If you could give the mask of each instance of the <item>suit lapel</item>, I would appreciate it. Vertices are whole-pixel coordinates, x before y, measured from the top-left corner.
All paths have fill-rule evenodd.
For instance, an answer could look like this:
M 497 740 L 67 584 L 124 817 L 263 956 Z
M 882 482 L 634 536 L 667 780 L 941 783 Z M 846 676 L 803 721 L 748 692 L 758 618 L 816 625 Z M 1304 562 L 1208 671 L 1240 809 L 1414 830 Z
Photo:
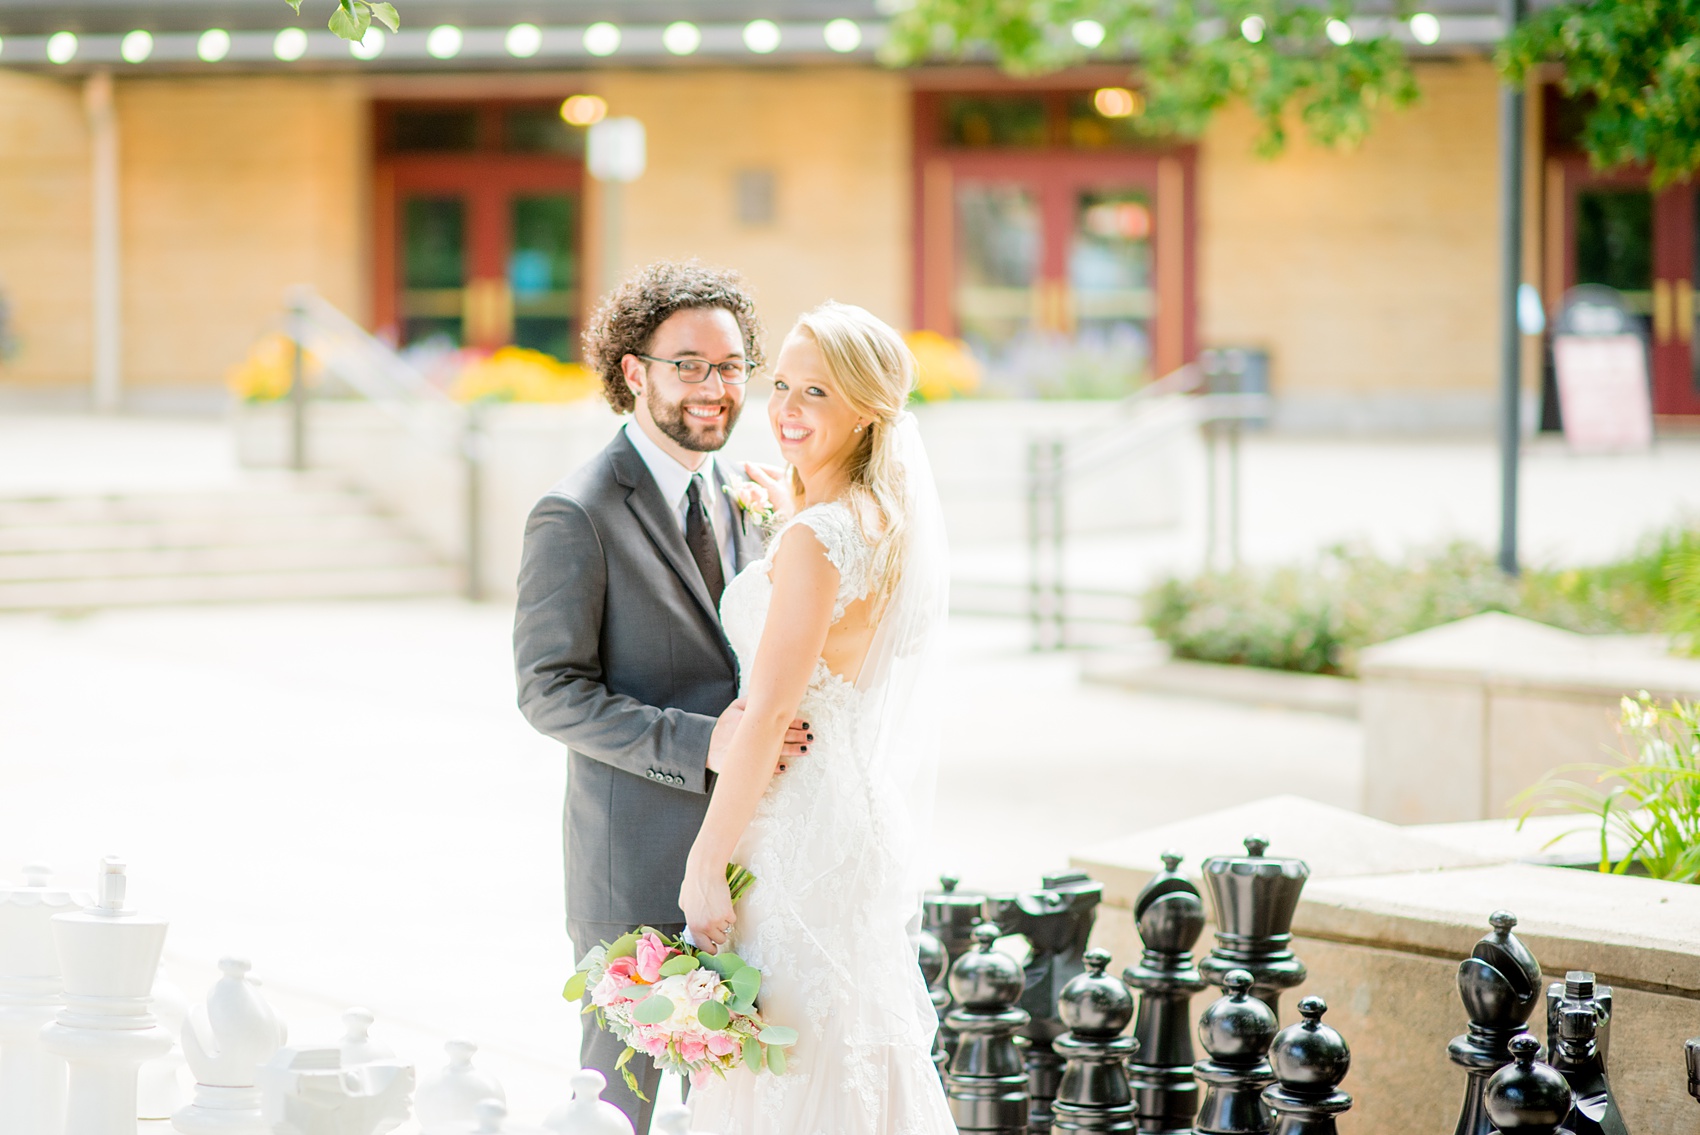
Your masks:
M 734 568 L 733 575 L 737 574 L 764 554 L 765 550 L 760 532 L 760 526 L 752 519 L 734 502 L 729 502 L 731 506 Z M 733 479 L 723 464 L 717 458 L 714 463 L 722 494 L 727 487 L 735 487 L 742 482 Z
M 676 519 L 640 456 L 622 431 L 610 449 L 610 457 L 614 464 L 619 482 L 629 490 L 625 502 L 664 559 L 690 592 L 703 612 L 719 631 L 720 619 L 699 570 L 686 545 Z

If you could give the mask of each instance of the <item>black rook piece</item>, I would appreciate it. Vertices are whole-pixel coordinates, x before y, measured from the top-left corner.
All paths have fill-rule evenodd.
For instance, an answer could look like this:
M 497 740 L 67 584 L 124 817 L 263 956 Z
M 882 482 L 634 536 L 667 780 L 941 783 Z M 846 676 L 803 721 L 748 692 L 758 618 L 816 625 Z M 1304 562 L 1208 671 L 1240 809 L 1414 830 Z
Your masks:
M 1262 1102 L 1263 1091 L 1275 1079 L 1267 1054 L 1277 1031 L 1277 1019 L 1271 1007 L 1251 995 L 1252 977 L 1246 970 L 1231 970 L 1222 978 L 1227 994 L 1207 1008 L 1198 1024 L 1199 1042 L 1209 1056 L 1195 1065 L 1194 1071 L 1203 1088 L 1195 1130 L 1199 1135 L 1267 1135 L 1270 1121 Z
M 1025 987 L 1020 1004 L 1032 1018 L 1022 1034 L 1030 1043 L 1025 1055 L 1031 1101 L 1029 1127 L 1034 1135 L 1051 1131 L 1051 1100 L 1056 1096 L 1064 1062 L 1053 1050 L 1053 1041 L 1066 1030 L 1056 1010 L 1062 989 L 1085 969 L 1083 959 L 1104 887 L 1081 872 L 1043 876 L 1041 890 L 1018 895 L 985 897 L 982 912 L 985 920 L 997 924 L 1005 935 L 1023 935 L 1031 945 L 1032 954 L 1025 967 Z
M 1066 1062 L 1052 1108 L 1054 1132 L 1132 1133 L 1136 1130 L 1135 1111 L 1124 1063 L 1138 1048 L 1134 1038 L 1120 1035 L 1134 1015 L 1133 996 L 1124 984 L 1105 972 L 1110 960 L 1109 952 L 1095 949 L 1084 954 L 1085 971 L 1068 982 L 1059 997 L 1058 1014 L 1069 1031 L 1056 1039 L 1053 1047 Z
M 1455 1135 L 1491 1135 L 1493 1127 L 1484 1107 L 1484 1091 L 1489 1078 L 1512 1061 L 1511 1040 L 1523 1032 L 1538 998 L 1541 980 L 1540 966 L 1525 945 L 1511 932 L 1517 920 L 1509 911 L 1497 911 L 1489 918 L 1493 930 L 1477 942 L 1470 957 L 1460 964 L 1457 979 L 1460 995 L 1469 1018 L 1468 1033 L 1453 1039 L 1447 1048 L 1451 1060 L 1465 1069 L 1467 1076 L 1465 1097 Z
M 1546 991 L 1547 1048 L 1550 1053 L 1558 1050 L 1560 1015 L 1564 1009 L 1573 1005 L 1587 1006 L 1594 1011 L 1597 1022 L 1595 1041 L 1602 1067 L 1606 1065 L 1609 1058 L 1610 1023 L 1612 1014 L 1613 994 L 1611 987 L 1596 985 L 1594 973 L 1585 971 L 1568 971 L 1564 982 L 1551 982 Z
M 1509 1046 L 1515 1062 L 1497 1071 L 1488 1081 L 1484 1093 L 1485 1109 L 1493 1125 L 1488 1129 L 1501 1135 L 1560 1135 L 1567 1130 L 1561 1126 L 1571 1108 L 1571 1094 L 1564 1077 L 1550 1067 L 1535 1060 L 1541 1046 L 1535 1038 L 1525 1033 L 1512 1038 Z
M 1016 1033 L 1029 1023 L 1029 1014 L 1016 1005 L 1023 991 L 1023 971 L 1014 959 L 991 949 L 1001 932 L 995 924 L 983 922 L 974 928 L 974 949 L 957 960 L 950 971 L 949 986 L 956 1005 L 947 1020 L 960 1039 L 946 1078 L 947 1105 L 959 1131 L 994 1135 L 1027 1135 L 1029 1099 L 1025 1068 L 1016 1043 Z
M 942 986 L 947 968 L 947 955 L 943 946 L 935 936 L 925 930 L 919 930 L 915 937 L 919 966 L 933 1006 L 941 1019 L 941 1026 L 935 1033 L 932 1055 L 932 1059 L 942 1080 L 945 1073 L 945 1066 L 948 1058 L 943 1045 L 942 1017 L 950 1001 L 950 993 Z
M 1162 854 L 1164 870 L 1148 883 L 1136 900 L 1134 914 L 1144 949 L 1140 962 L 1123 970 L 1123 982 L 1142 991 L 1132 1034 L 1138 1043 L 1137 1052 L 1128 1066 L 1139 1132 L 1178 1135 L 1190 1131 L 1199 1104 L 1192 1070 L 1195 1058 L 1191 1037 L 1190 997 L 1206 985 L 1193 961 L 1192 950 L 1205 924 L 1203 901 L 1197 888 L 1176 872 L 1182 857 L 1174 851 Z
M 1684 1042 L 1685 1059 L 1688 1073 L 1688 1092 L 1695 1100 L 1700 1101 L 1700 1038 L 1692 1038 Z
M 1245 838 L 1246 856 L 1217 856 L 1206 860 L 1202 869 L 1216 915 L 1216 947 L 1198 965 L 1204 980 L 1221 987 L 1225 976 L 1231 969 L 1244 969 L 1253 976 L 1252 994 L 1278 1013 L 1279 992 L 1303 982 L 1307 968 L 1291 951 L 1291 921 L 1310 868 L 1301 860 L 1264 857 L 1269 841 L 1257 835 Z
M 1595 1006 L 1580 1002 L 1567 1005 L 1560 1013 L 1558 1044 L 1550 1057 L 1552 1066 L 1568 1083 L 1572 1097 L 1572 1110 L 1564 1125 L 1575 1135 L 1627 1135 L 1625 1124 L 1606 1077 L 1604 1064 L 1596 1046 L 1597 1015 Z
M 1274 1039 L 1269 1056 L 1278 1083 L 1264 1090 L 1263 1099 L 1276 1115 L 1273 1135 L 1336 1135 L 1336 1117 L 1351 1107 L 1351 1095 L 1337 1089 L 1350 1067 L 1350 1050 L 1338 1032 L 1320 1021 L 1328 1007 L 1322 998 L 1313 996 L 1301 999 L 1298 1008 L 1303 1020 L 1282 1030 Z

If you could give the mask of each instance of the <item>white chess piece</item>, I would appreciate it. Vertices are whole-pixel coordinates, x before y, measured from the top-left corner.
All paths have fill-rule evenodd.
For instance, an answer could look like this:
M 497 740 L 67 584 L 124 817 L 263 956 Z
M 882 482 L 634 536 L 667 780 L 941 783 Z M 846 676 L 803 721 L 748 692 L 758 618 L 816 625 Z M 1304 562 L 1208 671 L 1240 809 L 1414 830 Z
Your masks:
M 352 1065 L 345 1063 L 341 1045 L 282 1047 L 258 1072 L 263 1120 L 275 1135 L 383 1135 L 408 1119 L 409 1101 L 414 1085 L 414 1068 L 394 1060 L 378 1060 Z
M 196 1081 L 194 1102 L 173 1114 L 173 1126 L 185 1135 L 270 1135 L 262 1114 L 257 1069 L 273 1056 L 286 1039 L 286 1029 L 246 975 L 251 967 L 246 960 L 226 957 L 218 963 L 223 975 L 210 989 L 204 1006 L 196 1008 L 184 1025 L 181 1041 L 184 1057 Z
M 604 1077 L 593 1069 L 582 1069 L 573 1074 L 570 1080 L 574 1095 L 571 1101 L 555 1109 L 545 1120 L 543 1127 L 557 1135 L 633 1135 L 633 1126 L 624 1114 L 614 1105 L 600 1099 L 600 1092 L 607 1086 Z
M 371 1011 L 362 1007 L 352 1007 L 343 1013 L 342 1018 L 346 1031 L 340 1045 L 343 1066 L 349 1066 L 393 1059 L 396 1054 L 389 1047 L 371 1038 L 368 1031 L 376 1019 Z
M 461 1132 L 469 1132 L 473 1135 L 546 1135 L 545 1131 L 509 1125 L 505 1122 L 507 1111 L 505 1103 L 501 1099 L 489 1098 L 478 1102 L 474 1107 L 475 1117 L 471 1123 L 456 1124 L 456 1129 Z
M 188 1087 L 186 1068 L 180 1043 L 182 1029 L 189 1012 L 189 1002 L 181 988 L 160 973 L 156 977 L 151 990 L 154 1015 L 172 1041 L 172 1047 L 166 1054 L 142 1064 L 138 1076 L 138 1118 L 142 1120 L 168 1120 L 185 1101 Z
M 707 1135 L 698 1131 L 694 1133 L 689 1130 L 691 1116 L 689 1108 L 681 1104 L 674 1104 L 658 1111 L 653 1120 L 654 1129 L 662 1135 Z
M 467 1123 L 478 1118 L 477 1105 L 488 1098 L 506 1103 L 505 1091 L 494 1077 L 472 1066 L 472 1058 L 478 1047 L 466 1040 L 450 1040 L 444 1046 L 450 1062 L 445 1069 L 421 1083 L 416 1095 L 414 1112 L 424 1135 L 436 1135 L 450 1129 L 450 1125 Z
M 51 922 L 53 915 L 91 905 L 89 894 L 50 886 L 51 868 L 35 862 L 24 867 L 25 885 L 18 887 L 0 887 L 0 1132 L 21 1135 L 61 1135 L 67 1082 L 64 1059 L 41 1049 L 40 1030 L 53 1020 L 63 1002 L 61 981 Z
M 41 1034 L 43 1047 L 65 1058 L 69 1065 L 65 1135 L 135 1135 L 137 1119 L 137 1072 L 141 1064 L 168 1051 L 172 1042 L 150 1011 L 152 987 L 169 924 L 163 919 L 142 915 L 125 906 L 125 863 L 110 857 L 103 861 L 97 905 L 78 912 L 56 914 L 51 922 L 64 985 L 65 1006 Z

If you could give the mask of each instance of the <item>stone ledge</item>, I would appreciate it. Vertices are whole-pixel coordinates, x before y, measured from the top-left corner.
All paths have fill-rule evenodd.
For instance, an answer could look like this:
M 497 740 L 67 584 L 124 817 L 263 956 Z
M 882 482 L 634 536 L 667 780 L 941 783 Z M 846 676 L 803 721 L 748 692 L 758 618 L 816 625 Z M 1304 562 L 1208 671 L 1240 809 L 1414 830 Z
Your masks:
M 1085 680 L 1137 691 L 1170 694 L 1355 718 L 1358 714 L 1359 687 L 1356 680 L 1325 675 L 1306 674 L 1249 666 L 1172 659 L 1155 665 L 1110 658 L 1088 660 L 1082 669 Z

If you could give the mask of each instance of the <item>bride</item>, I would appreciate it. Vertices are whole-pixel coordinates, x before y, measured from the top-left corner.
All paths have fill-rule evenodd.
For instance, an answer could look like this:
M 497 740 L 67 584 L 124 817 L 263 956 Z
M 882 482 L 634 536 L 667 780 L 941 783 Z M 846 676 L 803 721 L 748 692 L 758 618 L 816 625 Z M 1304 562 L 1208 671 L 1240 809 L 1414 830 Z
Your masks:
M 762 1016 L 801 1033 L 782 1076 L 739 1069 L 690 1093 L 694 1127 L 721 1135 L 955 1135 L 929 1051 L 937 1024 L 908 935 L 919 909 L 919 873 L 936 769 L 936 704 L 927 689 L 944 627 L 948 582 L 942 517 L 914 417 L 903 409 L 915 384 L 915 360 L 895 331 L 861 308 L 829 302 L 802 317 L 786 339 L 775 365 L 769 420 L 788 464 L 795 515 L 770 543 L 767 558 L 744 569 L 722 595 L 722 620 L 741 665 L 746 711 L 722 761 L 710 806 L 690 853 L 679 900 L 695 941 L 737 954 L 763 972 Z M 815 741 L 782 777 L 774 777 L 786 728 L 798 716 L 810 722 Z M 724 874 L 729 861 L 749 867 L 757 882 L 733 909 Z

